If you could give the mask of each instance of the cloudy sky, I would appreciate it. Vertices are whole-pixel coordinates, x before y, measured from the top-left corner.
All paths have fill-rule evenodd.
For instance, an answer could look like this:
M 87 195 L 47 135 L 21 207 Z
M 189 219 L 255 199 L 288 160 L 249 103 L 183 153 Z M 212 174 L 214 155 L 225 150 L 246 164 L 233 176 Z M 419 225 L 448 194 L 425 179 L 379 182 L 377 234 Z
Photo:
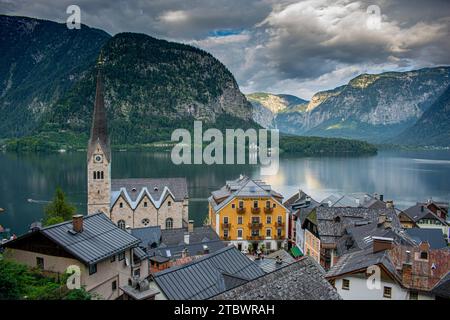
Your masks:
M 450 0 L 425 1 L 421 0 L 388 0 L 350 1 L 306 0 L 302 1 L 280 0 L 131 0 L 124 1 L 88 0 L 0 0 L 0 13 L 35 17 L 63 22 L 67 19 L 66 8 L 73 3 L 80 7 L 82 23 L 105 30 L 113 35 L 124 31 L 145 33 L 152 36 L 191 44 L 209 51 L 225 64 L 234 74 L 243 92 L 265 91 L 277 93 L 289 93 L 308 99 L 317 91 L 330 89 L 343 84 L 360 73 L 376 73 L 391 70 L 408 70 L 423 67 L 450 64 Z

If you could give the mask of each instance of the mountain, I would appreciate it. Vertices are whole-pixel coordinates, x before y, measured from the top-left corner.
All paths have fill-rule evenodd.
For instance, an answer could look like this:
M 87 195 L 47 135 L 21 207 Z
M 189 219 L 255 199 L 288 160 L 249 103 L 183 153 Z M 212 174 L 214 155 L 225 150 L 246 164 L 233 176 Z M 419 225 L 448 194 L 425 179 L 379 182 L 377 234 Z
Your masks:
M 295 110 L 303 106 L 308 103 L 307 101 L 292 95 L 282 94 L 275 94 L 260 92 L 245 95 L 251 103 L 253 107 L 253 118 L 257 123 L 266 128 L 272 128 L 276 126 L 274 121 L 277 114 L 278 113 L 284 110 Z
M 349 81 L 349 83 L 331 90 L 320 92 L 314 95 L 309 103 L 295 110 L 286 108 L 277 114 L 275 120 L 276 126 L 283 132 L 302 135 L 361 139 L 373 142 L 384 142 L 396 136 L 416 123 L 419 118 L 423 115 L 450 84 L 450 67 L 435 67 L 406 72 L 389 72 L 378 74 L 363 74 Z
M 43 115 L 49 111 L 54 103 L 65 95 L 80 79 L 84 77 L 88 68 L 94 65 L 100 49 L 110 37 L 106 32 L 82 25 L 81 29 L 70 30 L 63 24 L 31 18 L 0 15 L 0 41 L 1 45 L 0 58 L 0 112 L 2 116 L 0 123 L 0 138 L 5 137 L 25 135 L 34 132 Z
M 450 147 L 450 85 L 443 93 L 429 108 L 414 125 L 406 130 L 393 140 L 394 143 L 399 143 L 403 144 L 427 146 L 435 146 Z

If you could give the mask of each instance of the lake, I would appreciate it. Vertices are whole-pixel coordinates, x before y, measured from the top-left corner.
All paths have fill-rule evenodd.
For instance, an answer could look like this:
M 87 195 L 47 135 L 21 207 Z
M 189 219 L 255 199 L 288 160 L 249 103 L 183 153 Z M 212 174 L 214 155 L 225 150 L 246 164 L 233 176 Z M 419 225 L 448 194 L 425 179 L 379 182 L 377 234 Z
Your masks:
M 405 208 L 417 201 L 423 201 L 431 197 L 437 200 L 450 201 L 450 151 L 384 151 L 375 156 L 359 157 L 301 157 L 289 155 L 281 156 L 279 173 L 275 176 L 261 177 L 287 198 L 300 188 L 319 201 L 333 192 L 362 192 L 383 194 L 386 200 L 394 200 L 395 205 L 400 208 Z M 86 154 L 81 152 L 56 154 L 26 154 L 0 153 L 0 207 L 6 210 L 0 214 L 0 224 L 19 235 L 27 231 L 31 223 L 42 218 L 44 205 L 52 198 L 55 189 L 58 185 L 65 191 L 70 201 L 76 205 L 80 213 L 86 213 Z M 170 154 L 150 152 L 113 152 L 112 174 L 113 178 L 158 177 L 187 177 L 190 200 L 189 212 L 191 217 L 199 226 L 207 214 L 207 198 L 211 191 L 222 187 L 226 180 L 234 179 L 242 173 L 259 179 L 260 167 L 253 165 L 175 165 L 171 163 Z

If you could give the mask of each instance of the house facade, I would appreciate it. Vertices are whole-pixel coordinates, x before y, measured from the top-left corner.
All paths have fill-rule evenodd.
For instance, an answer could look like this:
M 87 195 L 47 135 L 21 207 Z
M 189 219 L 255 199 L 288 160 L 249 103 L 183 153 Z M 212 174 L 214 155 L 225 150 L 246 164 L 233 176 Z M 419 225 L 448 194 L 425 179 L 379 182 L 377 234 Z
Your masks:
M 96 298 L 110 300 L 118 299 L 124 294 L 120 287 L 128 286 L 131 282 L 145 279 L 148 275 L 148 262 L 146 254 L 138 247 L 140 241 L 127 232 L 117 227 L 101 212 L 84 218 L 80 215 L 74 216 L 74 220 L 32 231 L 4 244 L 5 251 L 4 257 L 32 267 L 36 267 L 48 274 L 56 276 L 65 274 L 71 270 L 79 270 L 79 284 Z
M 289 212 L 287 208 L 283 206 L 282 201 L 283 197 L 275 191 L 270 186 L 259 180 L 253 180 L 248 177 L 241 176 L 240 178 L 227 182 L 225 186 L 218 190 L 214 191 L 209 199 L 209 220 L 212 227 L 223 241 L 228 241 L 236 246 L 241 251 L 248 251 L 250 245 L 254 248 L 264 246 L 265 249 L 270 251 L 277 250 L 287 238 Z

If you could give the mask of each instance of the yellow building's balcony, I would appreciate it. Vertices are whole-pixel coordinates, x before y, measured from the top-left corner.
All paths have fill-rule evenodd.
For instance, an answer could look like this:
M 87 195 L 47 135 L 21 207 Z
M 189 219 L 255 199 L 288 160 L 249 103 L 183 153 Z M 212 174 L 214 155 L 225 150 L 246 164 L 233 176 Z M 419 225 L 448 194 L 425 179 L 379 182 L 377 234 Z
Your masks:
M 246 211 L 247 210 L 243 207 L 240 207 L 236 208 L 237 213 L 240 214 L 244 214 Z
M 284 227 L 285 225 L 285 223 L 283 222 L 276 222 L 275 225 L 277 227 Z
M 252 207 L 251 210 L 252 213 L 255 214 L 259 214 L 261 210 L 259 207 Z
M 260 223 L 252 222 L 253 223 L 249 223 L 248 226 L 249 228 L 256 229 L 261 229 L 263 225 L 264 224 Z
M 264 212 L 267 214 L 271 214 L 273 212 L 273 208 L 269 207 L 264 207 Z
M 263 237 L 258 235 L 259 236 L 247 236 L 247 240 L 261 240 L 265 239 Z
M 222 223 L 221 225 L 222 229 L 227 229 L 231 228 L 231 223 Z

